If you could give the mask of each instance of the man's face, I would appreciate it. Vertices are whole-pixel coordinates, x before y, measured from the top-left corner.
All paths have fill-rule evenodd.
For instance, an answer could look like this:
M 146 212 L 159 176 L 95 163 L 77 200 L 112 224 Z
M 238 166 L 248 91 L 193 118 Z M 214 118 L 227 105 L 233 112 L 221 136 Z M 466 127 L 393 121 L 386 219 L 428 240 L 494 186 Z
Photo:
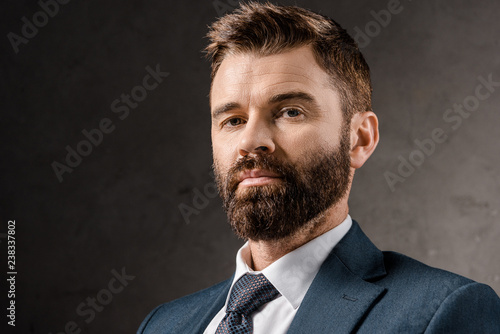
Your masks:
M 329 83 L 329 76 L 317 65 L 310 47 L 304 46 L 285 53 L 263 57 L 248 53 L 227 56 L 223 61 L 213 81 L 211 97 L 213 158 L 217 185 L 232 227 L 240 237 L 255 240 L 272 240 L 289 236 L 319 216 L 345 196 L 350 183 L 349 128 L 343 118 L 339 96 Z

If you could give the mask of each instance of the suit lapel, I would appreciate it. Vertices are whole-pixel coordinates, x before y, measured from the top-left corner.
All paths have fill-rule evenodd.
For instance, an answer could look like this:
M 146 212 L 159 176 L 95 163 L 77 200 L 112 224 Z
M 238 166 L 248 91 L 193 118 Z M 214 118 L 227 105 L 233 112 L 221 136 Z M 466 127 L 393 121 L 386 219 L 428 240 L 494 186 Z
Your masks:
M 182 331 L 177 331 L 180 333 L 197 333 L 202 334 L 211 321 L 224 305 L 234 276 L 234 273 L 231 278 L 222 283 L 221 284 L 219 289 L 215 289 L 211 291 L 210 295 L 204 300 L 200 301 L 201 306 L 198 312 L 194 314 L 188 315 L 195 321 L 190 321 L 192 328 L 183 328 Z
M 361 230 L 354 220 L 351 229 L 332 251 L 321 267 L 302 302 L 287 333 L 332 333 L 349 333 L 355 331 L 363 318 L 378 299 L 383 297 L 384 288 L 369 282 L 386 275 L 385 271 L 382 254 L 371 242 Z

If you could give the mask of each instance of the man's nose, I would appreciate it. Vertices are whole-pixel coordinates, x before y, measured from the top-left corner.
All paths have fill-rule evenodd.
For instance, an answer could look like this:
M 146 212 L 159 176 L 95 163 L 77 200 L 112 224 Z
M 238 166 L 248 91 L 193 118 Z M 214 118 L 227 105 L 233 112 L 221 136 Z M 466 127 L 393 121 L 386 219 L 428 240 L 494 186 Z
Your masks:
M 256 154 L 269 153 L 273 153 L 275 149 L 275 145 L 273 135 L 273 131 L 270 124 L 266 121 L 267 120 L 254 118 L 247 121 L 244 128 L 239 141 L 238 149 L 241 156 L 246 156 L 251 153 Z

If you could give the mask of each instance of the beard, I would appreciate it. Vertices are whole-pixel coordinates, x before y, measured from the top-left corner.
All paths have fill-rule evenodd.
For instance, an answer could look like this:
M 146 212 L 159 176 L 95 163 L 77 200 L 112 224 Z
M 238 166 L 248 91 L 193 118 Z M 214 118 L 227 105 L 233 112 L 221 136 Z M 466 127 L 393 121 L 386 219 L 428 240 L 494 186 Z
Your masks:
M 217 188 L 230 224 L 236 235 L 241 238 L 257 241 L 262 240 L 266 241 L 282 239 L 292 235 L 308 225 L 319 224 L 325 211 L 337 203 L 346 195 L 350 183 L 349 127 L 344 125 L 339 146 L 333 151 L 320 150 L 310 154 L 303 159 L 301 163 L 294 164 L 280 160 L 271 154 L 248 155 L 241 158 L 233 164 L 224 175 L 221 170 L 216 160 L 213 166 Z M 240 172 L 252 169 L 264 169 L 278 174 L 281 178 L 272 183 L 259 186 L 249 186 L 238 189 L 238 176 Z

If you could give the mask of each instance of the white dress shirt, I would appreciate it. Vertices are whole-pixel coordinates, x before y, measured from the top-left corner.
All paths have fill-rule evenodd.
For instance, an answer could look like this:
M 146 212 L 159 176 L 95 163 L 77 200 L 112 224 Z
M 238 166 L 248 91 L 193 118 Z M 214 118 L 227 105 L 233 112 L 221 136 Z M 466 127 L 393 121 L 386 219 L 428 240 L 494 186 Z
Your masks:
M 226 300 L 225 304 L 212 320 L 203 334 L 215 334 L 217 327 L 226 314 L 226 307 L 232 287 L 238 279 L 246 273 L 257 274 L 262 273 L 280 293 L 276 298 L 261 307 L 251 315 L 253 323 L 253 334 L 270 333 L 277 334 L 286 333 L 305 295 L 323 262 L 334 247 L 344 236 L 352 225 L 352 218 L 348 214 L 344 221 L 339 225 L 280 258 L 261 271 L 255 271 L 248 265 L 251 261 L 250 249 L 247 241 L 239 250 L 236 257 L 236 269 L 234 278 Z

